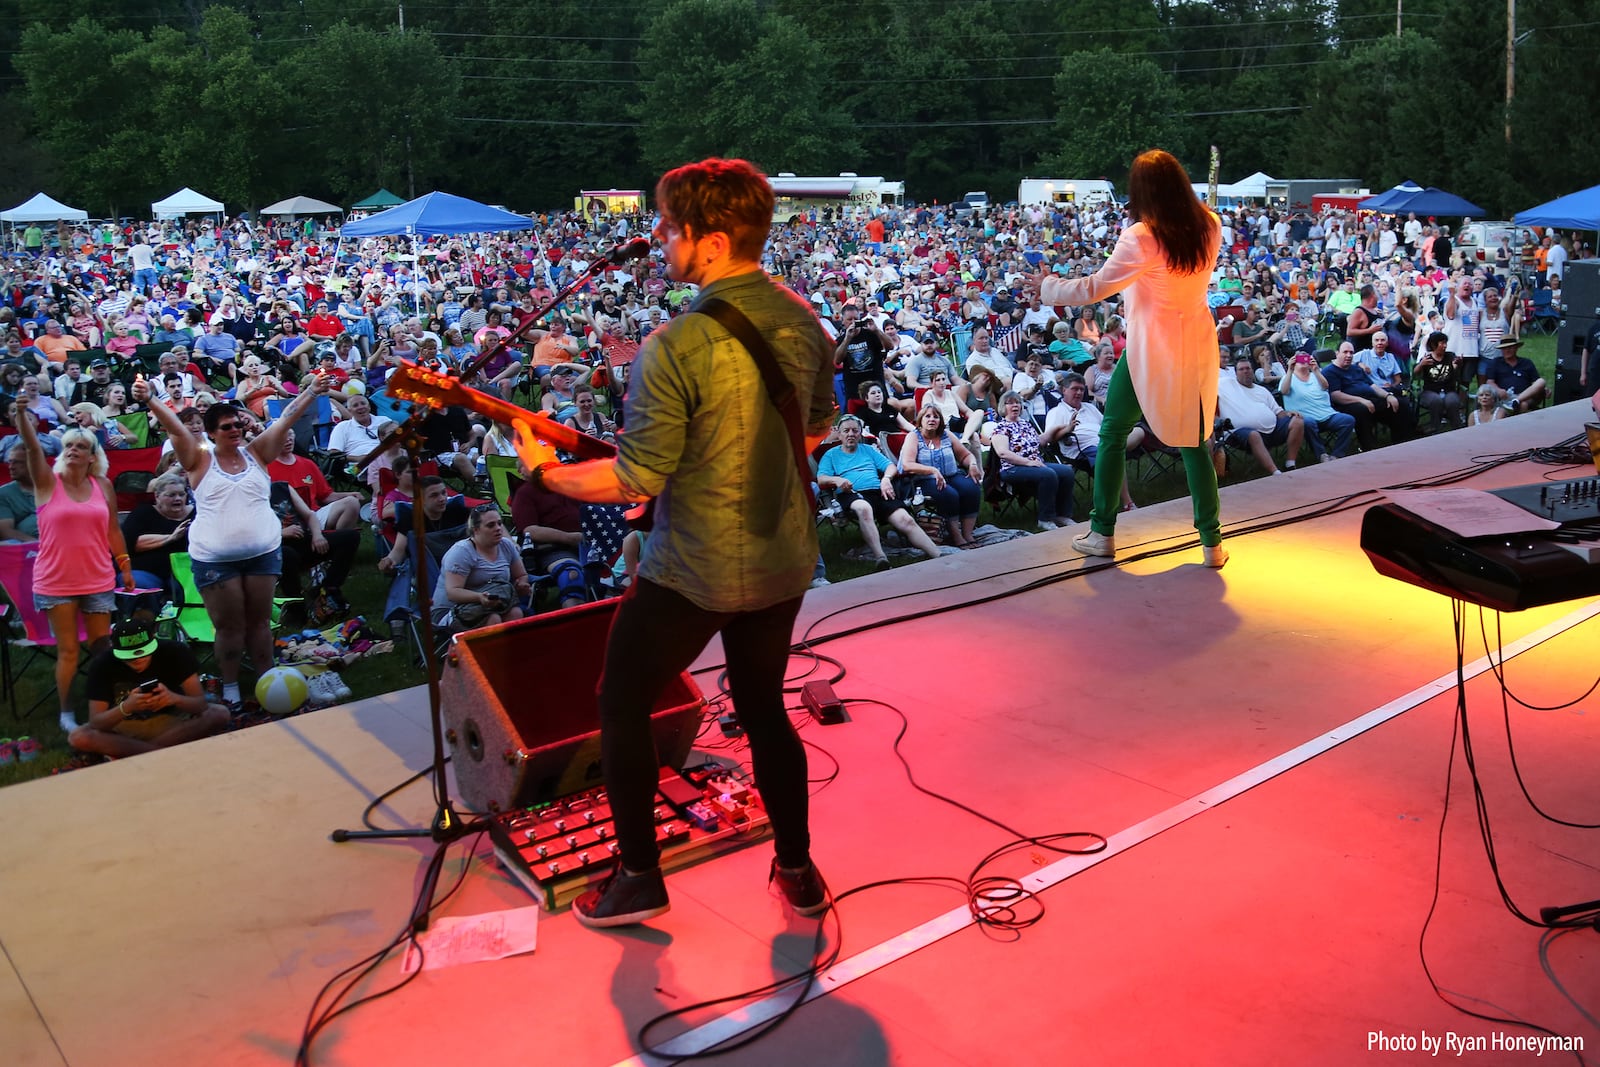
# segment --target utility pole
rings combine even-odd
[[[1506,72],[1504,135],[1507,146],[1511,145],[1512,135],[1512,123],[1511,119],[1514,90],[1516,32],[1516,0],[1507,0]]]
[[[1403,6],[1404,0],[1396,0],[1396,34],[1397,38],[1402,36],[1403,24]]]
[[[416,194],[412,155],[412,141],[410,127],[410,118],[409,113],[406,117],[405,152],[407,177],[408,199],[416,199]],[[402,38],[405,34],[404,11],[404,4],[397,4],[399,32]]]

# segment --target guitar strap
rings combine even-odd
[[[805,488],[808,504],[813,510],[816,505],[799,404],[793,384],[781,370],[766,340],[743,313],[726,301],[716,298],[709,298],[697,304],[693,311],[705,314],[724,328],[747,350],[760,371],[770,399],[784,419],[802,484]]]

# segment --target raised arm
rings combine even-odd
[[[40,489],[46,490],[46,497],[54,488],[54,474],[49,458],[45,456],[39,442],[35,415],[19,403],[12,403],[12,420],[20,435],[27,453],[28,467],[36,492]]]
[[[146,380],[139,378],[133,384],[132,393],[135,400],[146,404],[172,442],[174,454],[186,472],[194,472],[208,453],[183,424],[169,404],[155,396]]]
[[[328,383],[319,375],[313,374],[308,377],[298,394],[284,410],[249,446],[256,458],[264,467],[280,454],[287,433],[315,398],[326,393]]]

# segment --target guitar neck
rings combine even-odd
[[[391,377],[389,386],[392,395],[436,408],[457,404],[502,423],[519,427],[532,436],[583,459],[606,458],[617,454],[614,446],[547,416],[532,412],[484,392],[466,386],[454,377],[402,361]]]

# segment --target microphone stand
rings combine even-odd
[[[487,828],[487,819],[463,820],[452,805],[448,789],[440,691],[439,666],[430,652],[434,647],[434,631],[431,619],[431,595],[427,585],[425,522],[421,501],[413,498],[410,554],[419,615],[420,640],[426,673],[433,752],[431,772],[437,809],[429,827],[371,830],[334,829],[330,834],[330,840],[430,838],[435,843],[410,920],[411,930],[420,933],[428,928],[433,900],[449,844]],[[522,337],[556,305],[603,270],[617,266],[623,259],[636,258],[648,252],[648,242],[637,238],[607,251],[545,304],[508,338],[495,337],[495,343],[462,369],[460,377],[467,382],[503,348]],[[423,443],[420,430],[426,409],[418,405],[356,468],[363,473],[372,462],[397,447],[405,448],[413,473],[419,469]]]

